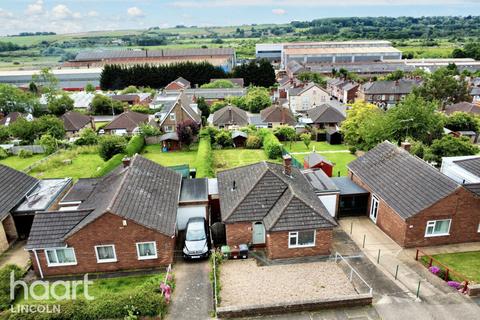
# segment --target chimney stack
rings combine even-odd
[[[125,169],[127,167],[130,166],[131,162],[131,158],[129,157],[124,157],[122,160],[122,162]]]
[[[403,141],[405,142],[401,142],[401,148],[407,151],[408,152],[410,152],[411,147],[411,143],[407,142],[409,141]]]
[[[287,154],[283,156],[284,172],[287,176],[291,176],[292,172],[292,157],[289,155]]]

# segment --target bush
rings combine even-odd
[[[308,149],[310,144],[311,144],[311,134],[309,133],[304,133],[300,135],[300,138],[303,142],[307,149]]]
[[[246,141],[246,148],[249,149],[260,149],[262,145],[262,141],[261,138],[255,135],[249,135]]]
[[[48,155],[52,154],[53,153],[57,150],[57,140],[49,134],[43,134],[41,138],[39,142],[39,143],[44,149],[44,153]]]
[[[211,142],[208,136],[200,138],[200,141],[197,153],[196,164],[196,178],[214,177],[213,160],[213,155],[212,151]]]
[[[263,148],[266,154],[269,159],[276,159],[282,156],[283,145],[279,142],[278,138],[272,133],[271,134],[270,130],[268,134],[264,135],[263,142]]]
[[[8,156],[7,152],[2,148],[0,148],[0,160],[6,159]]]
[[[131,107],[131,111],[132,111],[145,114],[153,114],[154,112],[152,111],[155,111],[151,109],[147,106],[139,105],[135,105]]]
[[[12,301],[10,299],[10,275],[13,270],[14,274],[14,280],[18,280],[24,275],[25,271],[17,266],[15,265],[7,265],[0,270],[0,310],[4,310],[7,309]],[[21,287],[16,287],[17,291]]]
[[[124,137],[113,135],[105,135],[100,138],[99,145],[99,153],[102,158],[106,161],[113,157],[115,155],[120,153],[124,153],[126,145],[126,141]]]
[[[285,125],[284,125],[277,127],[274,131],[274,135],[281,141],[290,141],[294,140],[296,136],[296,132],[294,127]]]
[[[127,145],[125,150],[126,154],[130,157],[136,154],[141,152],[144,146],[145,142],[144,137],[139,135],[136,135],[131,138]]]
[[[147,124],[141,124],[140,127],[140,134],[145,137],[157,136],[161,135],[161,131],[158,127]]]
[[[18,154],[19,157],[22,158],[28,158],[33,156],[33,152],[29,150],[22,149]]]
[[[350,153],[354,155],[356,154],[357,150],[358,149],[354,146],[351,146],[348,148]]]
[[[80,133],[80,137],[75,142],[75,144],[80,146],[87,145],[96,145],[98,142],[98,137],[94,130],[90,128],[85,128],[87,129],[83,129]]]
[[[200,132],[200,138],[208,138],[210,141],[211,142],[215,141],[215,137],[219,130],[212,126],[206,126],[208,127],[204,127]]]
[[[233,140],[231,134],[231,132],[224,130],[220,130],[215,136],[215,143],[224,148],[233,146]]]

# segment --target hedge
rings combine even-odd
[[[130,140],[127,145],[125,150],[126,154],[130,157],[134,156],[136,154],[141,152],[144,146],[145,142],[144,137],[139,135],[134,135]]]
[[[197,153],[196,164],[196,178],[214,177],[213,160],[213,156],[210,138],[207,136],[202,136],[199,145]]]
[[[50,302],[37,302],[42,305],[52,304],[60,306],[60,313],[11,313],[4,316],[4,319],[15,320],[33,320],[37,319],[48,320],[83,320],[106,319],[123,319],[128,316],[128,310],[131,309],[135,310],[135,314],[138,318],[147,317],[157,317],[160,315],[162,319],[167,312],[167,304],[164,298],[161,294],[158,282],[153,279],[133,291],[104,295],[99,299],[88,301],[82,298],[78,298],[75,300],[70,300]]]
[[[283,145],[279,142],[278,138],[270,131],[268,133],[264,134],[263,135],[263,148],[266,154],[269,159],[276,159],[282,156]]]
[[[25,271],[19,267],[15,265],[7,265],[0,270],[0,311],[6,309],[10,306],[11,302],[10,297],[10,275],[13,270],[14,274],[14,279],[17,280],[23,277]],[[20,285],[16,288],[17,292],[20,288]]]
[[[96,174],[97,177],[101,177],[109,173],[119,166],[122,162],[123,159],[126,155],[122,153],[118,154],[117,154],[111,158],[106,162],[103,165],[100,169]]]

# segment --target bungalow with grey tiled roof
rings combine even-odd
[[[332,238],[332,230],[337,224],[315,193],[312,187],[299,169],[292,167],[291,159],[288,155],[284,160],[284,165],[263,162],[223,171],[218,173],[218,185],[220,201],[221,217],[226,229],[227,244],[231,246],[242,244],[249,244],[259,247],[265,247],[268,259],[275,259],[310,256],[329,254]]]
[[[181,175],[170,169],[161,166],[136,154],[132,160],[101,179],[86,181],[82,188],[74,188],[77,195],[64,197],[77,203],[76,207],[69,210],[39,213],[35,216],[27,245],[35,272],[41,277],[61,276],[65,275],[145,269],[154,269],[173,263],[177,214],[182,180]]]
[[[473,190],[469,190],[421,159],[412,155],[407,151],[387,141],[380,144],[348,165],[350,179],[365,189],[370,192],[369,218],[382,230],[402,247],[428,246],[480,241],[480,198]]]
[[[68,111],[59,118],[64,122],[64,127],[67,134],[68,135],[72,136],[78,133],[83,129],[88,128],[95,129],[94,123],[92,117],[78,112],[72,111]]]

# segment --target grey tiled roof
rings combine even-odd
[[[411,155],[406,151],[398,147],[387,141],[385,141],[366,153],[366,154],[351,162],[348,166],[355,176],[359,177],[372,191],[376,195],[385,201],[401,218],[406,219],[411,217],[434,204],[452,193],[460,186],[449,178],[422,160],[416,157]]]
[[[454,113],[455,112],[464,112],[473,114],[478,115],[480,115],[480,105],[468,102],[458,102],[460,103],[453,104],[445,107],[445,113],[450,115]]]
[[[68,131],[78,131],[83,128],[91,122],[91,117],[78,112],[72,111],[68,111],[68,112],[61,116],[61,120],[63,121],[65,130]]]
[[[464,187],[468,190],[479,196],[480,196],[480,183],[475,183],[473,184],[465,184]]]
[[[315,152],[312,152],[305,156],[304,160],[308,163],[311,168],[319,163],[324,162],[328,164],[332,165],[332,163],[326,159],[326,158]]]
[[[331,228],[337,224],[329,215],[326,209],[315,194],[312,187],[300,171],[296,168],[292,168],[292,176],[286,176],[282,165],[265,162],[261,162],[251,165],[223,171],[218,174],[218,182],[222,220],[227,223],[264,220],[267,230],[278,231],[299,228],[305,229],[320,228]],[[232,188],[235,182],[235,189]]]
[[[312,121],[312,123],[340,123],[344,121],[345,117],[342,112],[338,110],[334,107],[328,104],[322,104],[311,109],[307,111],[307,115]]]
[[[28,192],[32,190],[39,182],[38,180],[24,173],[0,164],[0,219],[3,220],[13,208],[20,204],[20,202],[24,199]]]
[[[214,126],[232,125],[245,126],[249,124],[247,113],[246,111],[231,105],[222,108],[214,113],[212,122]]]
[[[277,105],[273,105],[265,109],[261,110],[260,114],[263,122],[268,123],[275,123],[277,122],[285,124],[292,125],[292,126],[296,124],[296,120],[289,108],[284,107]]]
[[[125,129],[130,132],[141,125],[142,123],[146,123],[148,120],[148,115],[128,110],[119,115],[111,122],[104,127],[105,130]]]
[[[480,177],[480,156],[476,158],[474,158],[454,161],[454,163],[462,168],[467,171],[468,171],[477,176]]]
[[[414,80],[408,80],[402,79],[398,81],[390,81],[390,80],[370,82],[363,85],[363,91],[367,94],[407,94],[420,84]]]

